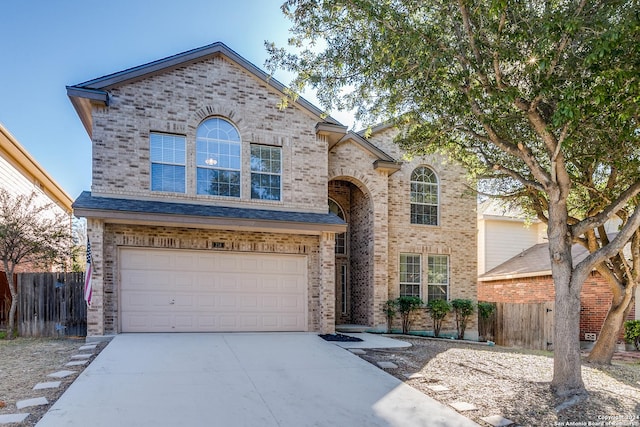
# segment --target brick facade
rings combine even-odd
[[[553,302],[555,298],[555,291],[552,277],[548,275],[533,277],[486,281],[478,281],[478,300],[483,301],[509,303],[530,303]],[[580,339],[585,340],[585,333],[594,333],[598,336],[611,303],[612,295],[609,286],[599,273],[593,271],[583,285],[581,296]],[[631,310],[627,319],[631,320],[635,318],[635,309]],[[620,338],[624,337],[622,331]]]
[[[277,108],[282,94],[239,59],[223,49],[221,54],[211,54],[115,84],[105,85],[108,101],[103,104],[91,100],[90,121],[78,110],[85,126],[90,122],[93,147],[93,171],[92,194],[97,197],[215,205],[283,212],[327,213],[327,199],[331,198],[343,208],[348,226],[348,255],[335,255],[335,236],[333,232],[278,229],[245,229],[229,224],[227,228],[202,226],[191,228],[177,225],[167,218],[166,223],[151,225],[139,220],[134,223],[97,216],[88,220],[88,233],[94,253],[94,304],[89,313],[89,335],[120,333],[118,259],[119,248],[132,247],[239,251],[306,255],[308,260],[308,327],[310,331],[333,332],[336,323],[351,323],[384,329],[386,322],[381,306],[389,299],[397,297],[399,292],[398,255],[403,252],[421,253],[425,279],[428,254],[445,254],[450,258],[449,297],[476,299],[476,247],[475,196],[467,195],[463,169],[436,156],[416,158],[402,163],[400,169],[376,167],[377,160],[402,159],[403,154],[393,142],[394,133],[389,130],[374,132],[370,140],[372,147],[354,142],[354,138],[342,138],[346,131],[333,123],[324,123],[321,113],[294,102],[284,109]],[[196,194],[195,134],[200,122],[212,116],[223,117],[236,127],[241,137],[241,198],[231,198]],[[182,135],[186,142],[186,190],[184,194],[150,191],[150,156],[149,139],[151,131]],[[282,147],[281,201],[253,200],[250,196],[250,147],[252,143]],[[436,226],[410,225],[409,178],[417,165],[428,165],[437,173],[440,186],[440,223]],[[348,291],[344,296],[338,278],[343,265],[348,269]],[[432,329],[425,318],[414,324],[416,329]],[[224,242],[224,249],[213,248],[212,242]],[[349,309],[343,313],[343,296]]]

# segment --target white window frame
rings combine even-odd
[[[415,253],[401,253],[399,257],[399,267],[398,271],[399,275],[399,296],[416,296],[421,298],[422,292],[422,255]],[[416,265],[415,261],[414,263],[409,264],[406,262],[403,263],[403,257],[407,259],[408,257],[417,258],[418,272],[417,279],[413,281],[405,280],[403,282],[403,265]],[[410,294],[406,292],[403,292],[403,286],[411,286],[412,288],[416,286],[418,287],[418,296],[413,292]],[[404,278],[406,279],[408,278],[409,273],[407,271],[407,277]]]
[[[149,158],[150,162],[149,177],[149,185],[150,191],[155,192],[187,193],[187,182],[186,175],[187,171],[186,160],[187,156],[186,149],[186,137],[182,135],[151,131],[149,134]],[[182,167],[184,177],[182,181],[183,189],[180,191],[153,188],[154,176],[153,170],[155,165]],[[160,138],[161,150],[160,159],[155,158],[154,153],[154,138]],[[168,143],[170,139],[174,143],[174,148],[168,150],[165,146],[165,142]],[[176,161],[176,153],[182,152],[182,162]],[[182,149],[176,149],[175,144],[179,141],[182,145]],[[164,157],[169,151],[171,154],[171,159]]]
[[[427,255],[427,299],[430,300],[432,295],[431,288],[434,287],[444,287],[446,296],[445,295],[445,300],[450,300],[450,268],[451,270],[450,261],[450,255],[432,254]],[[446,280],[442,282],[432,282],[432,273],[431,275],[432,260],[437,258],[441,258],[446,259]]]

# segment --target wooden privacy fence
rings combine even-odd
[[[43,337],[72,336],[86,336],[87,329],[86,320],[86,304],[83,297],[84,279],[84,273],[19,273],[18,278],[18,316],[17,323],[19,336]]]
[[[486,339],[494,341],[498,346],[515,347],[540,350],[553,350],[553,332],[554,302],[532,304],[500,303],[496,303],[496,309],[492,317],[483,322],[479,318],[480,333]]]

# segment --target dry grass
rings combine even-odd
[[[79,353],[78,349],[85,343],[84,339],[47,339],[17,338],[9,341],[0,339],[0,414],[22,413],[26,412],[31,413],[24,422],[17,424],[6,424],[14,426],[34,426],[42,416],[84,369],[84,365],[70,368],[64,366],[70,359],[72,355]],[[71,376],[60,380],[61,386],[55,389],[32,390],[36,384],[42,382],[59,381],[56,379],[47,377],[47,375],[60,370],[72,370],[78,372]],[[46,397],[50,405],[26,408],[19,411],[16,406],[17,401],[37,397]],[[94,358],[104,346],[102,343],[94,352]]]

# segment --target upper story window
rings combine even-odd
[[[150,133],[150,140],[151,178],[151,191],[158,191],[184,193],[186,189],[185,144],[185,137],[176,135],[157,133]]]
[[[230,122],[217,117],[208,119],[201,123],[197,130],[196,139],[196,180],[197,194],[203,194],[233,197],[240,197],[241,181],[241,147],[240,136],[237,130]]]
[[[439,188],[438,179],[434,171],[427,167],[422,166],[417,168],[412,172],[410,186],[411,216],[411,224],[438,225],[439,221]]]
[[[343,255],[347,253],[347,232],[336,234],[335,239],[335,254]],[[346,220],[344,212],[340,206],[333,200],[329,198],[328,202],[329,206],[329,212],[333,213],[343,220]]]
[[[281,147],[274,147],[258,145],[251,145],[251,199],[274,200],[281,200],[281,175],[282,171],[281,158]]]

